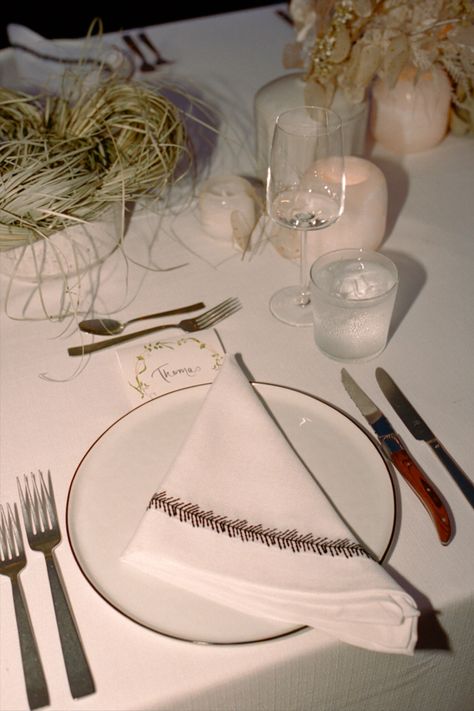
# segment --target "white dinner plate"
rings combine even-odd
[[[247,615],[207,600],[188,590],[171,586],[121,561],[120,557],[144,514],[148,501],[156,490],[186,437],[210,386],[206,384],[174,391],[148,401],[131,411],[113,424],[97,439],[79,463],[70,488],[67,505],[67,528],[72,550],[86,578],[105,600],[129,618],[157,632],[188,641],[221,644],[255,642],[294,632],[296,627],[281,622]],[[254,383],[254,387],[300,457],[355,534],[378,559],[382,559],[390,543],[395,524],[395,496],[390,472],[378,447],[360,426],[337,409],[313,396],[278,385]]]

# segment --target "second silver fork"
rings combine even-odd
[[[31,549],[44,553],[60,639],[70,690],[74,699],[95,693],[95,686],[68,599],[54,555],[54,548],[60,543],[61,535],[50,474],[48,471],[48,486],[45,482],[40,471],[38,484],[33,473],[29,480],[25,475],[23,488],[18,478],[17,480],[20,499],[27,538]]]
[[[35,709],[49,705],[49,694],[39,653],[19,575],[26,565],[26,559],[17,507],[15,503],[13,508],[7,503],[6,513],[0,504],[0,574],[10,577],[23,667],[29,708]]]

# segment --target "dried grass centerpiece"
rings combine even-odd
[[[111,79],[105,83],[77,92],[74,100],[60,96],[35,96],[0,88],[0,249],[31,244],[71,225],[90,222],[100,218],[113,205],[125,205],[147,196],[156,197],[167,187],[185,174],[189,156],[186,129],[177,107],[154,88],[129,80]]]

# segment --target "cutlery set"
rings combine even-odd
[[[95,686],[62,579],[54,555],[54,550],[61,540],[61,536],[50,472],[46,483],[40,471],[37,479],[34,474],[17,481],[24,526],[30,549],[44,554],[59,636],[72,698],[80,698],[95,692]],[[20,574],[27,564],[17,503],[0,507],[0,574],[10,577],[29,709],[47,706],[50,702],[48,689],[20,578]],[[454,526],[451,514],[440,492],[415,461],[388,419],[348,373],[346,369],[342,367],[341,378],[343,386],[377,436],[385,455],[398,471],[417,496],[431,517],[441,543],[446,546],[452,539]],[[393,408],[416,439],[426,441],[444,465],[472,506],[474,506],[474,486],[448,453],[385,370],[376,368],[376,379]],[[230,298],[196,318],[183,321],[175,326],[166,325],[140,332],[147,333],[163,328],[175,327],[190,331],[205,328],[230,315],[241,307],[238,299]],[[199,308],[205,305],[200,303],[167,312],[150,315],[152,317]],[[98,347],[123,340],[126,336],[92,344]],[[80,348],[87,352],[91,351],[85,346]]]
[[[446,468],[473,508],[474,506],[474,485],[442,445],[389,375],[381,368],[376,368],[376,378],[382,390],[394,409],[412,434],[416,439],[424,441],[429,445]]]
[[[50,473],[46,483],[40,471],[38,481],[33,474],[23,482],[17,481],[24,526],[30,549],[44,554],[64,661],[72,698],[78,698],[94,693],[95,687],[92,676],[54,555],[54,550],[61,540],[61,536]],[[0,506],[0,574],[10,577],[27,695],[30,710],[49,705],[49,694],[39,653],[19,575],[27,563],[18,511],[16,504]],[[431,517],[441,543],[446,546],[452,539],[454,526],[451,513],[440,492],[416,462],[386,416],[343,368],[341,372],[342,383],[347,392],[378,438],[384,454],[412,489]],[[414,437],[427,443],[438,457],[472,506],[474,506],[474,486],[435,436],[388,374],[381,368],[376,368],[376,379],[386,397],[395,411]],[[168,328],[177,328],[189,332],[210,328],[242,307],[238,298],[228,298],[223,302],[193,318],[183,320],[175,324],[164,324],[143,330],[67,349],[70,355],[82,355]],[[79,326],[82,331],[102,335],[121,333],[128,324],[138,321],[194,311],[205,307],[203,302],[134,318],[124,323],[110,319],[93,319],[81,322]]]
[[[343,368],[341,372],[342,382],[347,392],[374,431],[382,447],[384,453],[415,493],[431,517],[436,528],[441,544],[446,545],[451,541],[454,531],[454,523],[448,507],[438,489],[415,461],[408,451],[406,446],[385,415]],[[385,395],[398,415],[416,439],[425,441],[433,450],[452,477],[471,505],[474,506],[474,486],[419,415],[389,375],[381,368],[376,368],[376,379]],[[192,319],[185,319],[176,324],[164,324],[129,334],[106,339],[101,341],[69,348],[68,352],[70,356],[83,355],[167,328],[178,328],[188,332],[192,332],[212,327],[218,322],[234,313],[242,306],[237,298],[230,298],[220,304]],[[78,324],[81,330],[91,333],[105,335],[120,333],[130,322],[191,311],[205,306],[201,302],[186,307],[135,318],[123,323],[108,319],[94,319]]]
[[[29,479],[25,476],[23,484],[17,480],[24,525],[29,545],[32,550],[43,553],[46,564],[62,651],[72,698],[80,698],[95,692],[95,686],[54,553],[55,548],[61,540],[61,536],[50,472],[46,483],[40,471],[38,481],[33,473]],[[17,506],[16,502],[13,507],[8,503],[5,510],[0,504],[0,573],[8,576],[11,580],[23,668],[29,708],[34,709],[49,705],[49,694],[39,652],[19,575],[27,563]]]
[[[79,323],[79,327],[81,331],[97,335],[113,335],[120,334],[129,324],[139,321],[191,312],[206,307],[202,301],[188,306],[182,307],[175,309],[165,311],[132,318],[125,322],[107,318],[101,318],[84,320]]]
[[[73,356],[82,355],[94,352],[139,337],[170,328],[177,328],[187,332],[194,332],[213,327],[217,323],[233,314],[241,308],[240,301],[236,298],[231,297],[205,312],[192,319],[185,319],[175,324],[163,324],[146,329],[88,344],[68,348],[68,355]],[[172,313],[182,313],[199,308],[204,305],[200,303],[187,307],[158,314],[151,315],[150,318],[159,316],[168,315]],[[106,333],[102,329],[101,333]],[[95,323],[96,328],[99,324]],[[142,319],[148,317],[139,317]]]
[[[454,531],[454,524],[451,513],[441,494],[409,453],[406,446],[387,418],[377,406],[359,386],[343,367],[341,374],[342,382],[347,392],[374,431],[386,456],[392,463],[423,504],[431,517],[436,528],[441,543],[446,546],[452,539]],[[474,486],[437,439],[385,370],[376,368],[376,378],[384,394],[398,415],[416,439],[426,441],[437,455],[472,506],[474,506]]]
[[[139,71],[144,73],[156,71],[157,67],[172,63],[171,61],[164,58],[156,47],[151,41],[145,32],[142,31],[137,34],[138,40],[128,34],[123,35],[123,40],[127,46],[140,60]],[[152,62],[148,60],[141,48],[140,43],[146,47],[147,51],[151,51],[154,58]]]

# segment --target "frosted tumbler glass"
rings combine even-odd
[[[310,269],[311,285],[311,299],[313,318],[315,343],[322,352],[333,359],[346,362],[357,362],[369,360],[377,356],[385,349],[398,288],[398,271],[392,260],[379,252],[361,249],[342,249],[325,254],[315,261]]]

